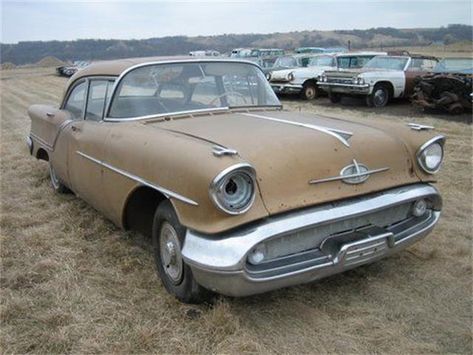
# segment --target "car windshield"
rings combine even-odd
[[[442,60],[437,64],[433,70],[434,72],[439,73],[445,72],[462,73],[470,74],[473,73],[473,60],[468,58],[447,58]]]
[[[289,68],[298,66],[297,65],[297,61],[295,57],[289,56],[286,56],[277,58],[275,63],[275,67],[284,67]]]
[[[318,56],[310,58],[308,65],[309,66],[333,66],[333,57],[331,56]]]
[[[378,56],[368,61],[364,67],[365,68],[381,69],[394,70],[404,70],[406,64],[409,58],[403,57]]]
[[[113,96],[109,112],[109,118],[132,118],[189,111],[233,107],[280,106],[280,103],[258,66],[246,63],[224,62],[187,62],[189,63],[157,64],[143,66],[132,70],[121,79]]]

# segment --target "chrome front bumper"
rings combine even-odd
[[[272,88],[275,93],[288,94],[296,94],[300,93],[303,87],[301,84],[278,83],[273,83],[269,82]]]
[[[319,82],[318,85],[321,89],[329,93],[333,92],[334,93],[339,93],[357,95],[368,95],[370,92],[370,84],[361,84],[363,85],[353,84],[340,83],[330,82]]]
[[[442,205],[441,197],[433,186],[426,184],[415,184],[347,200],[321,205],[307,209],[271,217],[259,222],[219,235],[204,235],[188,229],[182,253],[185,261],[190,267],[198,283],[211,290],[228,296],[246,296],[285,287],[309,282],[353,268],[383,258],[412,244],[428,234],[437,223]],[[431,207],[423,217],[412,217],[395,224],[387,226],[372,225],[327,237],[315,248],[257,265],[250,264],[247,260],[248,255],[259,243],[288,235],[297,231],[336,223],[346,220],[370,215],[380,211],[388,211],[398,206],[411,203],[423,197],[429,201]]]

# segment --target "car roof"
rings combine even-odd
[[[211,58],[207,57],[198,59],[194,56],[169,56],[165,57],[152,57],[132,58],[116,60],[95,62],[77,72],[70,80],[71,83],[83,77],[94,76],[118,76],[128,69],[136,65],[150,63],[154,63],[174,61],[182,62],[185,61],[193,62],[198,61],[220,61],[224,62],[226,61],[233,62],[237,61],[246,62],[253,64],[252,62],[234,58],[221,58],[217,57]]]

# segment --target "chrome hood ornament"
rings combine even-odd
[[[372,174],[378,173],[389,170],[389,167],[382,168],[370,170],[366,165],[358,163],[354,158],[353,163],[347,166],[342,169],[339,176],[332,177],[321,179],[314,179],[309,181],[309,184],[316,184],[321,183],[341,180],[348,184],[360,184],[367,180],[370,176]]]

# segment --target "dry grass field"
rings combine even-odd
[[[447,121],[443,115],[427,115],[405,102],[397,102],[380,111],[366,107],[357,100],[343,101],[341,105],[332,106],[326,98],[309,103],[292,99],[283,101],[287,108],[336,116],[356,115],[368,120],[383,118],[401,122],[415,122],[432,125],[448,137],[445,166],[439,176],[438,186],[444,196],[444,213],[438,226],[429,237],[407,250],[389,258],[319,282],[243,299],[220,298],[213,306],[191,306],[181,304],[167,294],[155,275],[150,245],[145,238],[121,231],[85,203],[72,195],[57,195],[51,190],[46,164],[29,156],[24,141],[30,127],[26,109],[32,103],[58,103],[66,80],[52,75],[53,69],[26,69],[0,71],[1,103],[1,234],[1,336],[0,344],[2,353],[150,353],[235,353],[254,352],[277,353],[433,353],[472,353],[472,127],[464,122],[469,116],[460,117],[457,122]]]

